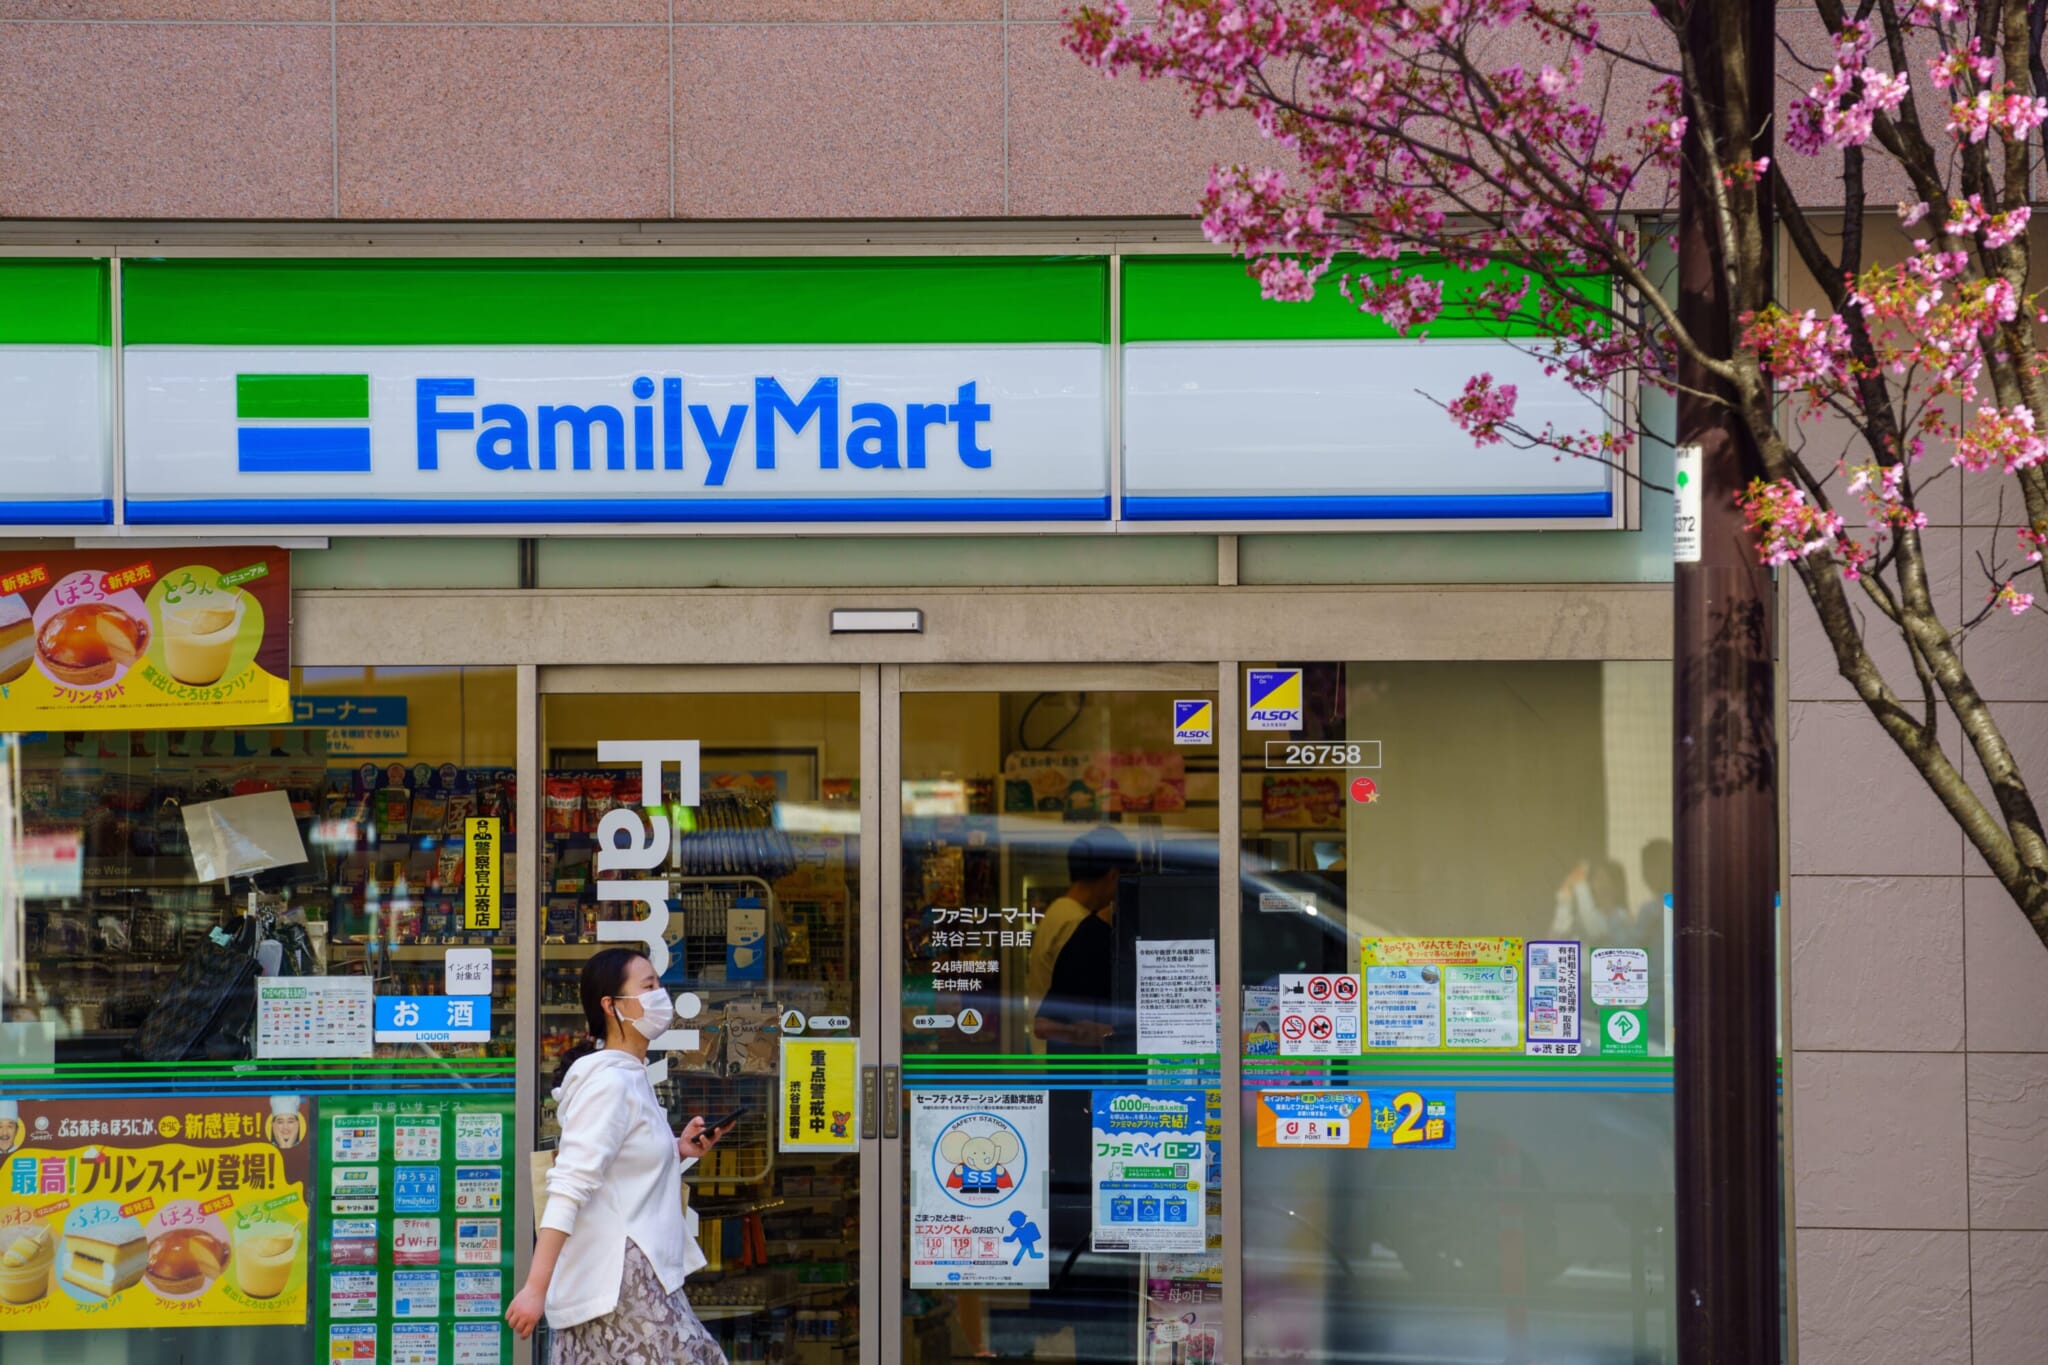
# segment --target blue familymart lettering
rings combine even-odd
[[[732,403],[720,414],[709,404],[687,403],[683,378],[663,377],[658,386],[652,377],[638,376],[629,385],[632,404],[537,404],[531,409],[504,401],[476,405],[477,381],[474,377],[421,377],[416,382],[415,420],[418,469],[439,470],[447,437],[470,443],[482,468],[502,472],[603,469],[682,472],[701,458],[705,487],[725,484],[749,419],[750,404]],[[795,396],[774,376],[757,376],[752,406],[754,468],[773,471],[782,448],[815,448],[819,469],[880,469],[925,469],[944,439],[934,429],[952,428],[954,457],[970,469],[990,469],[995,451],[983,443],[982,425],[992,422],[992,405],[978,399],[978,380],[961,383],[951,402],[857,403],[843,411],[839,378],[823,376]]]

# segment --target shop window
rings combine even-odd
[[[226,970],[223,954],[246,956],[265,977],[361,978],[375,996],[423,997],[445,993],[447,949],[473,945],[492,954],[491,1023],[452,1031],[463,1041],[392,1040],[330,1056],[510,1055],[515,922],[509,878],[514,837],[514,671],[509,669],[293,669],[298,723],[270,728],[53,732],[15,736],[10,748],[17,903],[10,907],[5,1011],[17,1056],[43,1048],[56,1063],[223,1061],[307,1057],[305,1041],[285,1038],[283,1008],[260,1007],[245,973]],[[467,903],[471,818],[498,820],[497,925],[484,928]],[[275,807],[213,803],[277,793]],[[224,850],[250,869],[222,875]],[[208,975],[194,962],[224,963]]]
[[[1663,663],[1256,664],[1247,675],[1248,718],[1240,777],[1246,883],[1242,914],[1245,1358],[1356,1356],[1669,1361],[1675,1358],[1669,947],[1670,671]]]
[[[92,1359],[151,1365],[325,1359],[498,1358],[505,1283],[512,1276],[514,955],[515,671],[507,668],[292,669],[293,723],[272,727],[11,734],[0,747],[0,984],[0,1091],[0,1298],[9,1308],[0,1347],[4,1365]]]

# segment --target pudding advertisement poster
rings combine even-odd
[[[313,1100],[298,1095],[74,1101],[0,1100],[0,1165],[7,1182],[0,1194],[0,1331],[303,1324],[307,1317],[308,1201]]]
[[[289,554],[280,548],[113,548],[81,552],[0,554],[0,730],[16,732],[289,724]]]

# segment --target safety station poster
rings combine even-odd
[[[304,1324],[307,1315],[310,1155],[314,1101],[296,1095],[0,1102],[0,1159],[7,1177],[0,1203],[0,1331]]]
[[[1049,1284],[1048,1109],[1046,1090],[919,1090],[911,1091],[911,1199],[909,1235],[913,1288],[1047,1288]]]
[[[146,548],[0,554],[0,731],[20,732],[251,726],[289,723],[289,552],[266,548]]]

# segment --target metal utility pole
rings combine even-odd
[[[1696,540],[1688,547],[1683,527],[1674,578],[1674,1018],[1678,1342],[1681,1365],[1770,1365],[1780,1359],[1781,1242],[1776,1030],[1777,744],[1774,722],[1774,590],[1769,570],[1759,564],[1733,500],[1761,465],[1740,420],[1708,398],[1680,395],[1680,513],[1697,510]],[[1727,162],[1769,153],[1776,7],[1767,0],[1689,0],[1683,33],[1693,75],[1679,220],[1679,314],[1709,355],[1732,354],[1737,315],[1769,301],[1772,222],[1766,193],[1735,213],[1735,248],[1749,258],[1740,278],[1731,278],[1704,168],[1706,132]],[[1697,366],[1681,361],[1680,383],[1696,393],[1720,387]]]

